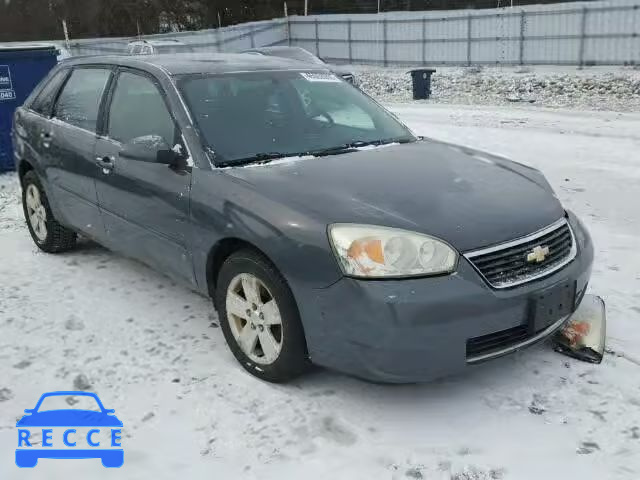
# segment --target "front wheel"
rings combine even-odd
[[[290,380],[303,373],[308,365],[305,340],[303,330],[295,300],[285,280],[273,265],[262,255],[252,250],[243,250],[231,255],[224,263],[219,273],[214,302],[216,306],[225,338],[233,354],[245,369],[257,377],[270,382],[282,382]]]
[[[66,251],[75,247],[77,237],[76,233],[61,225],[54,217],[40,180],[35,171],[31,170],[25,174],[22,180],[22,199],[24,215],[32,238],[35,244],[42,250],[49,253],[56,253]]]

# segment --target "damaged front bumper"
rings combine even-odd
[[[602,298],[594,295],[586,295],[578,309],[562,329],[554,336],[555,350],[571,357],[591,363],[600,364],[604,355],[606,331],[606,313],[605,304]]]
[[[593,258],[593,248],[588,234],[578,246],[576,257],[562,269],[546,277],[508,289],[500,290],[491,288],[478,274],[470,263],[461,256],[457,272],[453,275],[416,279],[370,281],[344,278],[327,288],[314,290],[312,295],[299,301],[310,357],[314,363],[373,381],[396,383],[422,382],[465,371],[476,363],[506,355],[530,346],[551,336],[565,325],[582,300],[590,277]],[[570,292],[570,305],[559,316],[550,318],[543,323],[532,321],[533,304],[548,293],[563,289]]]

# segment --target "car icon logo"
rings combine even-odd
[[[124,457],[121,445],[122,423],[114,414],[114,410],[105,408],[96,393],[80,391],[56,391],[43,394],[33,409],[25,409],[26,414],[16,424],[18,431],[18,445],[15,462],[19,468],[35,468],[39,458],[72,459],[100,458],[104,467],[117,468],[122,466]],[[70,397],[85,397],[89,401],[94,400],[98,410],[69,408],[49,410],[42,407],[43,402],[60,397]]]

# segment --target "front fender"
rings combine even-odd
[[[238,239],[255,246],[272,261],[288,282],[294,292],[298,288],[324,288],[343,276],[331,250],[326,231],[326,224],[299,210],[294,207],[269,198],[258,192],[246,182],[226,174],[221,170],[206,171],[194,169],[191,197],[191,218],[193,229],[192,247],[194,259],[194,268],[199,289],[203,293],[207,293],[207,259],[213,247],[222,240],[229,238]]]

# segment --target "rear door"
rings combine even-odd
[[[47,123],[47,128],[40,133],[40,139],[45,150],[48,169],[48,180],[65,223],[75,230],[101,241],[104,233],[98,208],[95,181],[99,171],[94,155],[97,137],[97,130],[103,96],[112,75],[110,67],[75,67],[58,95],[51,118]]]
[[[53,74],[32,102],[19,109],[16,118],[16,123],[14,133],[14,148],[19,158],[27,160],[36,167],[38,173],[44,181],[46,189],[49,163],[49,143],[44,136],[51,130],[50,119],[57,94],[70,72],[68,69],[62,69]]]
[[[144,137],[155,136],[161,137],[170,147],[182,143],[181,134],[165,100],[162,88],[152,76],[140,71],[129,69],[121,69],[114,83],[107,103],[104,135],[97,141],[95,154],[97,158],[102,158],[104,167],[97,181],[98,200],[104,223],[109,247],[139,259],[159,270],[190,283],[194,283],[192,259],[187,245],[190,238],[189,207],[190,203],[191,175],[190,168],[178,170],[166,165],[135,160],[121,155],[123,145],[133,141],[144,141]]]

